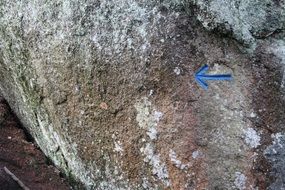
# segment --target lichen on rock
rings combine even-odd
[[[87,0],[83,2],[77,0],[31,1],[2,0],[0,4],[0,91],[8,102],[23,124],[35,139],[40,148],[73,183],[75,189],[216,189],[282,188],[284,183],[278,176],[284,172],[280,166],[273,175],[277,181],[271,181],[272,177],[268,174],[282,162],[281,156],[272,153],[275,146],[271,134],[283,134],[285,118],[284,109],[284,1],[268,0],[263,1],[237,0],[211,0],[207,1],[195,0],[137,1],[131,0],[95,1]],[[209,74],[230,73],[234,81],[209,81],[209,90],[205,91],[197,85],[194,77],[197,70],[204,64],[208,64],[210,69]],[[277,150],[282,151],[278,145]]]

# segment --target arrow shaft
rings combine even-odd
[[[206,80],[232,80],[232,79],[231,75],[199,75],[199,78]]]

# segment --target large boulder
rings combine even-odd
[[[0,86],[1,92],[42,150],[74,183],[76,188],[95,189],[220,189],[280,188],[284,186],[283,167],[277,167],[282,164],[283,138],[285,127],[284,108],[283,67],[285,60],[284,33],[274,32],[284,28],[284,1],[267,0],[268,4],[255,1],[186,1],[144,1],[126,0],[104,1],[69,1],[63,0],[45,1],[41,0],[29,1],[2,0],[0,4]],[[208,91],[198,86],[194,78],[195,72],[204,64],[208,64],[212,73],[231,73],[234,79],[230,82],[210,82]]]

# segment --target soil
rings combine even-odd
[[[25,132],[15,115],[14,115],[4,99],[0,97],[0,190],[22,190],[23,188],[19,186],[17,182],[4,170],[4,166],[10,171],[27,187],[31,190],[35,189],[38,190],[55,190],[53,189],[66,190],[71,189],[66,179],[64,179],[58,169],[56,169],[39,149],[32,141],[30,137]]]

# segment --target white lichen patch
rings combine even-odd
[[[176,75],[180,75],[181,71],[179,67],[175,67],[174,72]]]
[[[153,140],[157,139],[157,131],[153,126],[151,129],[150,127],[147,133],[146,134],[151,138],[149,139]]]
[[[163,115],[163,113],[158,111],[154,111],[154,119],[158,122]]]
[[[157,138],[158,133],[156,128],[158,124],[158,123],[163,115],[163,113],[155,110],[155,108],[152,108],[151,103],[146,97],[139,102],[135,104],[135,107],[137,111],[137,114],[136,119],[140,128],[147,129],[148,131],[146,132],[150,139],[152,140],[156,140]]]
[[[114,134],[112,134],[112,138],[114,143],[114,152],[117,152],[121,154],[122,156],[123,150],[124,152],[123,146],[121,142],[122,141],[117,140],[117,136]]]
[[[281,142],[282,138],[285,138],[283,137],[285,136],[280,133],[275,133],[277,134],[272,134],[271,137],[273,140],[272,144],[275,145],[277,145],[277,147],[283,148],[283,144]]]
[[[255,148],[260,145],[260,141],[261,139],[257,132],[252,128],[246,128],[248,129],[244,130],[245,141],[247,145],[248,145],[252,148]]]
[[[182,161],[180,161],[177,157],[176,153],[171,149],[169,152],[169,155],[170,159],[174,165],[178,168],[182,170],[186,168],[187,168],[188,165],[182,163]]]
[[[159,111],[158,112],[148,99],[147,97],[144,97],[134,105],[135,108],[137,112],[136,121],[138,122],[138,126],[142,129],[147,129],[146,133],[149,137],[150,142],[147,141],[149,140],[142,139],[142,142],[144,142],[147,144],[143,147],[139,149],[144,156],[144,161],[148,163],[152,166],[152,171],[153,175],[163,182],[165,186],[170,186],[169,176],[168,173],[167,168],[164,162],[161,161],[160,154],[155,153],[155,145],[153,141],[157,139],[158,134],[157,129],[158,122],[159,122],[163,115],[163,113]]]
[[[162,162],[159,154],[155,154],[155,149],[156,149],[154,144],[153,141],[157,139],[158,132],[157,131],[157,127],[158,123],[163,115],[163,113],[158,111],[153,107],[151,103],[145,96],[142,100],[136,103],[135,106],[137,113],[136,119],[138,123],[138,126],[142,129],[147,129],[146,134],[148,135],[151,142],[148,142],[144,148],[143,146],[140,150],[142,154],[143,152],[144,157],[144,161],[148,163],[152,166],[152,173],[159,179],[167,186],[169,186],[170,185],[168,172],[165,163]]]
[[[155,91],[151,89],[149,93],[149,96],[152,96],[154,92]]]
[[[166,186],[170,186],[169,176],[167,168],[165,164],[160,160],[160,156],[159,154],[155,154],[153,145],[149,143],[147,143],[145,147],[140,149],[141,153],[143,153],[145,156],[144,161],[149,163],[152,167],[152,173],[158,177]]]
[[[246,179],[247,179],[245,175],[240,172],[236,172],[235,175],[235,182],[234,180],[235,187],[239,189],[239,190],[243,190],[246,189]]]
[[[252,112],[251,112],[249,116],[252,118],[255,118],[257,116],[256,113]]]
[[[122,143],[120,141],[116,142],[115,140],[114,144],[115,148],[113,149],[117,152],[123,153],[121,152],[123,152]]]
[[[192,158],[196,159],[203,156],[202,152],[201,152],[198,150],[194,151],[192,154]]]

